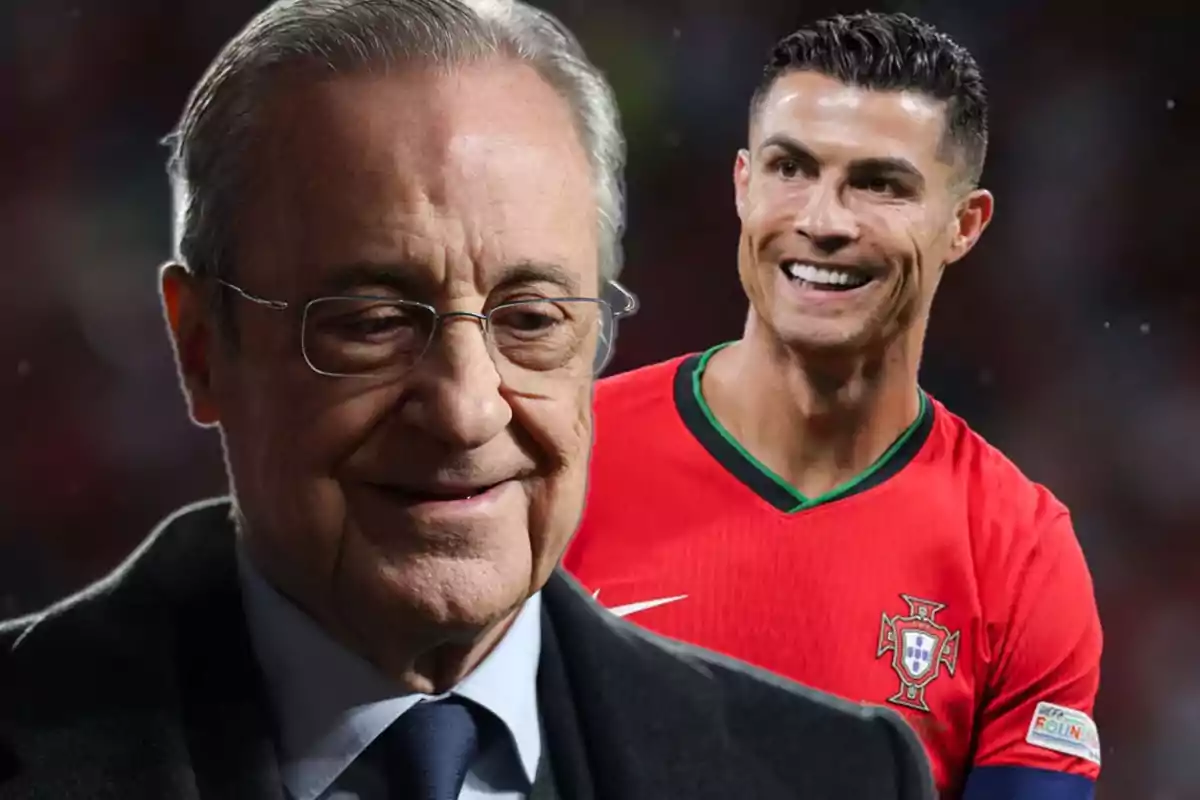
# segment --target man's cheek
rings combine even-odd
[[[588,380],[585,384],[576,400],[576,408],[574,437],[578,442],[582,442],[585,448],[590,447],[593,429],[593,412],[592,401],[594,385],[594,380]]]

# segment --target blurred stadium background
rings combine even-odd
[[[1097,6],[1064,0],[881,0],[870,8],[914,12],[948,31],[977,54],[991,89],[992,147],[984,182],[998,195],[998,217],[980,246],[946,281],[935,313],[922,382],[1070,505],[1097,584],[1107,639],[1099,717],[1105,753],[1101,800],[1200,799],[1200,317],[1200,267],[1191,251],[1200,185],[1200,78],[1192,60],[1198,9],[1167,0]],[[263,4],[258,0],[0,0],[0,568],[0,617],[34,609],[102,574],[128,552],[160,517],[183,502],[221,492],[223,480],[216,436],[188,426],[156,300],[155,268],[169,253],[169,200],[159,139],[171,129],[188,90],[219,47]],[[732,156],[744,137],[746,103],[769,45],[801,21],[864,6],[828,0],[544,0],[574,30],[617,87],[630,145],[627,283],[643,300],[643,312],[623,328],[614,372],[737,336],[744,314],[733,263],[736,228],[730,183]]]

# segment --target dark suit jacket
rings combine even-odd
[[[0,800],[105,800],[282,798],[268,702],[244,625],[228,502],[216,501],[185,509],[168,520],[110,577],[45,612],[0,626]],[[558,794],[565,800],[848,800],[852,798],[915,800],[934,797],[927,766],[915,735],[891,711],[861,709],[710,653],[649,634],[605,611],[565,574],[557,573],[544,588],[544,650],[539,671],[539,700]]]

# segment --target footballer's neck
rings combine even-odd
[[[857,477],[875,463],[915,420],[920,410],[917,375],[925,325],[917,324],[888,344],[870,352],[817,355],[801,353],[785,346],[751,314],[743,339],[713,355],[703,375],[701,389],[707,404],[720,422],[749,453],[806,496],[820,496]]]

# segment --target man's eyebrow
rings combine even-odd
[[[428,290],[427,282],[417,278],[411,265],[386,263],[354,262],[330,269],[327,275],[318,283],[320,293],[337,295],[368,286],[386,288],[409,297],[414,297]]]
[[[420,270],[411,265],[400,263],[355,262],[331,269],[319,285],[319,293],[336,295],[365,287],[381,287],[410,298],[424,297],[435,291],[432,281]],[[569,294],[578,293],[580,285],[579,275],[551,261],[523,260],[501,268],[493,288],[503,288],[522,284],[549,283]]]
[[[572,296],[580,291],[580,278],[574,271],[566,269],[559,264],[547,261],[523,260],[504,267],[501,271],[494,288],[501,288],[524,284],[539,283],[549,283],[561,289]]]

